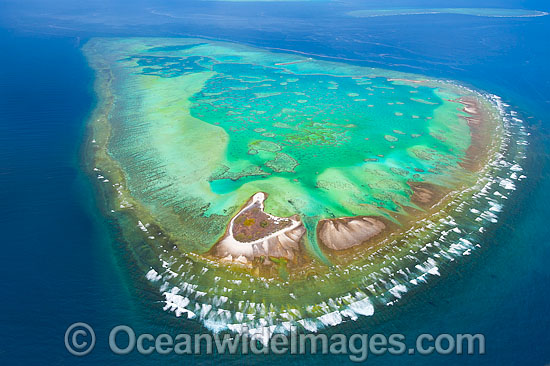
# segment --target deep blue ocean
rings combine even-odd
[[[484,333],[487,350],[486,355],[368,356],[367,364],[447,365],[464,364],[497,365],[549,365],[550,357],[550,119],[550,16],[531,18],[495,18],[454,15],[415,15],[361,19],[342,16],[344,10],[388,6],[382,2],[255,3],[190,2],[176,6],[168,3],[140,1],[129,3],[87,2],[85,8],[68,1],[32,1],[25,3],[0,0],[0,219],[2,251],[0,266],[0,365],[188,364],[192,365],[229,364],[300,365],[326,363],[351,363],[346,356],[169,356],[115,355],[108,349],[107,336],[113,326],[126,323],[139,332],[159,333],[196,332],[203,330],[197,322],[181,320],[163,311],[157,291],[149,288],[142,272],[136,270],[115,225],[101,215],[101,202],[83,168],[82,144],[86,133],[86,121],[94,106],[93,75],[79,49],[92,36],[201,36],[240,42],[260,47],[292,50],[347,62],[457,80],[499,96],[521,114],[531,134],[526,170],[528,178],[519,184],[496,228],[488,233],[484,247],[457,263],[451,272],[406,296],[396,306],[355,322],[343,324],[338,330],[347,333],[402,333],[411,339],[422,333]],[[93,326],[97,335],[96,350],[81,359],[66,352],[63,336],[69,324],[80,320]],[[547,1],[479,1],[398,1],[394,6],[411,7],[463,6],[520,8],[550,11]]]

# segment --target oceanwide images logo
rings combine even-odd
[[[370,354],[379,356],[385,354],[400,355],[407,354],[411,355],[418,354],[422,355],[439,354],[443,355],[454,354],[480,355],[485,353],[485,337],[481,334],[441,334],[437,335],[419,334],[411,345],[403,334],[346,334],[300,333],[294,326],[286,333],[273,333],[270,327],[250,329],[243,325],[240,333],[234,334],[225,333],[221,334],[190,334],[182,333],[174,335],[165,333],[156,335],[146,333],[138,334],[128,325],[119,325],[112,328],[107,337],[109,348],[114,354],[121,355],[136,353],[147,355],[155,353],[162,355],[180,355],[229,354],[281,355],[286,354],[298,355],[327,354],[347,356],[353,362],[364,362]],[[85,356],[92,351],[96,343],[96,336],[92,326],[78,321],[67,328],[64,339],[67,350],[74,356]]]

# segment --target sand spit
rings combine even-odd
[[[282,258],[294,260],[300,248],[301,239],[306,230],[298,216],[293,216],[289,218],[282,218],[264,213],[264,202],[267,196],[264,192],[257,192],[231,220],[224,236],[214,247],[213,252],[215,256],[220,257],[222,261],[248,264],[255,259],[263,257],[269,262],[269,257]],[[259,225],[264,236],[251,238],[242,235],[255,225]],[[260,230],[250,230],[257,236]],[[238,218],[245,218],[241,223]],[[254,239],[249,241],[246,239]]]
[[[343,250],[360,245],[379,234],[386,228],[385,224],[380,220],[370,217],[349,217],[345,218],[331,219],[320,220],[318,228],[318,240],[327,247],[333,250]]]

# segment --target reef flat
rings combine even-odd
[[[519,18],[545,16],[549,14],[546,12],[533,10],[521,9],[489,8],[418,8],[414,9],[410,8],[396,8],[392,9],[371,9],[359,10],[348,12],[348,15],[356,17],[370,17],[391,16],[414,15],[447,14],[455,14],[482,17],[512,18],[519,17]]]
[[[253,330],[268,325],[272,331],[283,331],[294,323],[310,331],[373,313],[375,305],[396,302],[409,287],[425,282],[428,275],[439,275],[439,262],[452,262],[454,256],[468,255],[482,240],[485,225],[495,222],[507,194],[514,189],[513,180],[524,179],[520,162],[526,142],[520,121],[507,114],[499,98],[452,83],[421,76],[318,60],[286,53],[274,53],[243,45],[199,39],[133,38],[129,39],[91,39],[82,49],[95,72],[98,104],[90,123],[90,140],[87,161],[106,199],[106,212],[117,220],[129,248],[148,278],[166,298],[166,309],[199,320],[215,331],[227,329],[237,332],[244,323]]]

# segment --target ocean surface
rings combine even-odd
[[[408,294],[395,306],[376,312],[373,316],[338,326],[338,333],[403,333],[411,340],[421,333],[483,333],[486,338],[486,355],[369,356],[367,364],[422,364],[543,365],[550,363],[550,266],[546,263],[550,255],[550,149],[550,69],[547,65],[550,55],[550,16],[527,18],[488,18],[455,14],[413,15],[367,19],[345,17],[341,12],[360,8],[358,3],[316,3],[260,4],[193,2],[179,8],[167,4],[154,6],[144,1],[109,6],[93,1],[83,10],[63,1],[53,6],[39,0],[24,6],[5,0],[0,3],[0,223],[3,229],[0,274],[2,281],[0,311],[0,363],[4,365],[55,364],[180,364],[201,365],[220,364],[304,365],[331,362],[351,363],[347,357],[329,356],[171,356],[113,355],[106,340],[110,329],[119,324],[131,325],[138,333],[191,333],[205,331],[197,322],[178,319],[162,309],[161,298],[128,253],[116,226],[101,215],[102,200],[83,168],[82,144],[86,133],[86,121],[95,104],[92,73],[79,48],[92,36],[200,36],[234,41],[265,48],[291,50],[317,57],[456,80],[502,97],[524,120],[531,134],[525,170],[528,178],[519,184],[481,249],[462,259],[439,278]],[[63,338],[68,325],[81,320],[95,327],[97,346],[88,356],[77,358],[66,351]],[[543,1],[506,1],[453,2],[459,6],[522,8],[549,11],[550,7]],[[427,7],[446,7],[436,0],[422,3]],[[419,5],[402,1],[399,5],[409,8]]]

